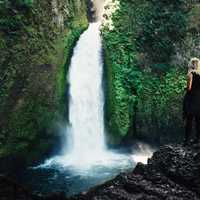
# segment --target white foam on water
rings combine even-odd
[[[140,162],[144,164],[147,164],[148,160],[148,159],[152,157],[153,153],[155,150],[153,148],[146,144],[142,143],[137,143],[137,147],[136,150],[137,148],[136,152],[134,149],[132,156],[131,156],[134,162],[136,163]]]

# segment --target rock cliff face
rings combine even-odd
[[[168,145],[160,148],[160,150],[154,153],[153,157],[149,160],[147,166],[139,163],[133,171],[133,172],[125,174],[121,174],[114,179],[100,186],[95,187],[88,192],[66,199],[64,193],[50,194],[49,196],[43,197],[33,196],[31,192],[20,186],[16,183],[0,175],[0,197],[5,200],[12,199],[18,200],[27,199],[34,200],[32,199],[45,200],[92,200],[150,200],[200,200],[200,146],[183,148],[185,147],[177,145],[176,146]]]
[[[65,97],[67,68],[74,44],[83,30],[88,26],[85,0],[34,0],[18,1],[14,2],[9,0],[0,2],[0,86],[0,157],[15,155],[26,157],[26,160],[33,160],[46,153],[56,140],[57,142],[59,125],[64,119],[64,115],[67,111]]]

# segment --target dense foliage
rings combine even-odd
[[[11,0],[2,0],[4,1],[0,1],[0,30],[7,31],[5,32],[10,33],[19,29],[28,24],[28,20],[25,20],[24,13],[28,14],[33,3],[33,0],[19,0],[15,1]],[[11,17],[12,15],[12,19]]]
[[[137,46],[139,51],[147,55],[148,59],[152,61],[156,68],[161,63],[161,68],[167,63],[169,63],[171,55],[175,53],[174,44],[182,40],[186,33],[186,0],[169,1],[161,0],[160,1],[156,0],[150,0],[148,5],[149,9],[144,15],[144,17],[141,21],[140,29],[137,34],[136,41]]]
[[[187,70],[187,66],[173,65],[177,60],[175,53],[177,46],[183,43],[187,34],[188,28],[188,18],[190,9],[199,5],[192,2],[190,4],[184,0],[174,1],[170,0],[166,1],[154,0],[120,0],[120,4],[119,8],[112,16],[114,28],[110,30],[109,27],[104,26],[103,31],[104,46],[105,52],[106,76],[107,82],[106,117],[108,132],[111,133],[109,137],[111,143],[117,143],[125,136],[130,136],[162,142],[177,137],[171,137],[171,135],[181,136],[180,132],[182,129],[182,100],[186,83],[185,76]]]
[[[20,155],[27,161],[32,161],[36,158],[43,155],[58,142],[60,136],[58,120],[61,124],[65,119],[64,115],[67,113],[66,102],[66,76],[68,64],[75,43],[83,31],[87,28],[88,24],[86,13],[86,6],[84,0],[73,0],[69,1],[65,0],[54,1],[44,0],[0,0],[0,97],[0,157],[12,155]],[[29,153],[29,157],[25,156]]]

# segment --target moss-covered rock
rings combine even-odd
[[[66,90],[67,82],[66,77],[69,62],[72,52],[74,46],[81,33],[87,28],[88,23],[86,13],[86,4],[84,0],[47,0],[41,1],[37,0],[31,1],[16,1],[16,3],[9,1],[1,1],[0,18],[0,52],[1,56],[0,61],[0,128],[0,157],[9,155],[18,154],[28,155],[28,160],[31,161],[46,153],[59,138],[58,126],[65,120],[65,115],[67,111],[66,102]]]

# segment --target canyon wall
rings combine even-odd
[[[26,162],[32,162],[48,152],[55,144],[59,140],[61,132],[59,130],[66,119],[67,113],[67,97],[66,93],[67,83],[67,73],[69,61],[75,43],[81,34],[88,26],[86,2],[83,0],[21,0],[15,2],[8,0],[0,1],[0,104],[0,159],[12,155],[16,155],[25,158]]]

